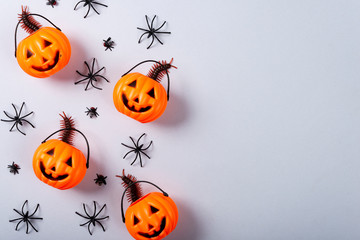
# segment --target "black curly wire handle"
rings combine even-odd
[[[14,36],[15,40],[15,59],[17,56],[17,30],[19,25],[21,21],[23,21],[24,18],[30,16],[36,16],[41,17],[47,21],[53,26],[60,31],[62,30],[58,27],[48,19],[45,17],[39,14],[27,14],[27,15],[22,17],[18,22],[15,29],[15,38]]]
[[[124,74],[120,77],[122,77],[126,75],[132,71],[134,69],[140,65],[148,62],[153,62],[158,64],[163,67],[164,67],[164,65],[158,61],[154,60],[147,60],[143,61],[137,64]],[[167,92],[167,101],[169,101],[169,97],[170,91],[169,93],[170,85],[170,80],[169,75],[167,70],[165,70],[167,77],[168,81]]]
[[[80,131],[74,128],[63,128],[65,129],[61,129],[56,131],[49,136],[44,140],[41,142],[44,143],[51,137],[57,133],[61,131],[70,130],[74,130],[80,133],[84,138],[86,142],[87,146],[87,152],[86,167],[89,168],[89,164],[90,152],[90,147],[87,139],[85,135]]]
[[[139,180],[141,181],[137,181],[130,184],[126,187],[123,193],[121,200],[121,209],[122,219],[125,224],[125,219],[123,207],[123,202],[126,191],[132,186],[137,183],[141,183],[141,182],[150,184],[152,185],[162,192],[165,197],[169,197],[169,195],[159,187],[156,185],[148,181],[147,181]]]

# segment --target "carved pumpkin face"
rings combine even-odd
[[[138,73],[131,73],[124,76],[119,80],[115,86],[113,94],[113,98],[114,104],[117,110],[122,113],[138,121],[143,123],[150,122],[160,117],[165,110],[167,105],[167,95],[166,91],[162,85],[158,82],[142,74]]]
[[[140,240],[146,240],[151,239],[153,240],[162,239],[167,236],[170,232],[174,230],[176,226],[178,218],[178,213],[176,205],[170,197],[165,196],[161,193],[157,192],[152,192],[133,203],[129,206],[125,214],[125,224],[129,232],[135,239]]]
[[[51,139],[40,145],[35,152],[33,159],[33,168],[36,175],[40,180],[49,185],[56,188],[63,190],[71,188],[77,185],[82,180],[85,175],[86,171],[86,161],[85,157],[81,151],[69,144],[57,139]]]
[[[50,76],[57,72],[68,64],[71,54],[71,48],[70,43],[66,36],[60,31],[51,27],[43,27],[38,30],[20,42],[17,48],[17,54],[16,54],[18,63],[25,72],[34,77],[43,78]]]

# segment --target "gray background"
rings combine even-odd
[[[22,1],[2,1],[0,59],[1,74],[0,109],[12,113],[11,102],[19,106],[26,101],[25,112],[36,112],[29,119],[37,126],[34,130],[29,125],[21,127],[28,135],[8,131],[12,124],[0,122],[0,145],[1,159],[0,190],[2,198],[0,210],[0,225],[1,239],[22,239],[26,235],[23,228],[18,232],[9,220],[18,217],[12,208],[20,209],[24,201],[28,198],[31,212],[37,203],[41,204],[39,215],[45,219],[35,223],[40,233],[32,231],[26,239],[131,239],[120,218],[120,198],[123,191],[120,180],[115,177],[123,169],[141,179],[154,182],[166,190],[178,205],[179,215],[178,226],[167,239],[213,240],[218,239],[343,239],[360,239],[360,150],[359,146],[360,136],[360,82],[360,2],[356,0],[315,0],[188,1],[117,1],[103,0],[109,8],[97,7],[101,15],[91,12],[85,20],[86,8],[73,9],[77,1],[61,0],[55,8],[46,5],[46,0]],[[84,180],[72,190],[60,191],[40,182],[32,171],[32,155],[43,139],[59,128],[59,114],[63,111],[73,116],[79,129],[88,137],[91,148],[91,163]],[[14,56],[14,31],[21,5],[29,5],[31,12],[44,15],[60,27],[70,40],[72,47],[72,55],[69,65],[59,73],[46,79],[37,79],[29,76],[20,69]],[[120,76],[137,63],[146,59],[167,60],[173,58],[178,69],[171,70],[171,98],[165,113],[153,123],[141,124],[117,112],[112,103],[113,88]],[[74,211],[81,211],[82,203],[90,204],[94,200],[107,205],[105,213],[110,219],[103,222],[107,229],[105,233],[97,226],[91,238],[86,228],[78,226],[85,221],[76,215]],[[84,85],[73,85],[80,78],[74,70],[85,71],[84,60],[89,62],[95,56],[99,67],[106,66],[105,75],[111,83],[101,82],[102,91],[91,89],[85,92]],[[143,168],[136,164],[130,167],[130,159],[121,159],[127,151],[120,143],[130,143],[129,136],[137,137],[147,132],[144,142],[155,141]],[[159,16],[157,24],[168,21],[164,30],[173,32],[170,36],[160,35],[165,45],[155,44],[147,51],[148,40],[136,43],[142,32],[135,27],[146,27],[144,14]],[[99,188],[93,181],[97,173],[107,175],[108,185]],[[102,42],[110,36],[117,44],[113,52],[105,51]],[[90,106],[98,107],[99,119],[89,119],[84,112]],[[9,173],[7,167],[13,160],[21,166],[20,174],[15,176]],[[77,134],[74,144],[85,152],[85,145],[81,136]],[[145,74],[151,66],[142,66],[137,70]],[[19,30],[19,40],[27,36],[23,30]],[[156,191],[150,187],[144,186],[144,192]]]

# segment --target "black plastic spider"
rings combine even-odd
[[[14,209],[12,209],[22,217],[10,220],[8,221],[10,222],[19,221],[16,226],[15,230],[18,231],[18,227],[22,221],[23,222],[26,224],[26,232],[28,235],[29,231],[29,224],[37,233],[38,231],[33,225],[30,220],[43,220],[43,218],[37,217],[33,217],[34,215],[37,211],[40,205],[38,203],[35,210],[32,214],[29,215],[29,211],[24,212],[24,207],[26,203],[27,205],[28,200],[27,199],[24,203],[20,213],[18,210]]]
[[[32,124],[27,120],[23,118],[25,118],[34,113],[33,112],[33,111],[23,116],[21,116],[21,114],[23,107],[25,103],[26,102],[23,102],[19,112],[17,110],[14,104],[12,104],[13,107],[15,111],[15,116],[11,116],[7,113],[4,111],[3,111],[7,117],[11,119],[12,120],[7,120],[1,119],[1,121],[8,122],[14,122],[14,123],[9,131],[12,131],[15,126],[17,130],[24,135],[27,135],[19,129],[18,125],[22,126],[23,125],[23,121],[29,124],[30,125],[34,128],[35,128],[33,124]]]
[[[154,21],[156,17],[156,14],[153,18],[151,22],[151,24],[149,24],[149,20],[147,15],[145,15],[146,20],[148,28],[149,29],[138,28],[140,27],[136,28],[143,31],[145,31],[140,37],[138,41],[138,43],[140,43],[142,38],[145,34],[148,34],[147,38],[153,37],[152,38],[152,40],[150,44],[147,48],[148,49],[151,47],[155,39],[156,38],[163,46],[163,42],[155,35],[158,34],[171,34],[171,32],[162,32],[157,30],[159,30],[165,25],[166,21],[164,21],[162,25],[158,28],[156,30],[153,26]]]
[[[53,9],[55,5],[56,6],[58,4],[56,0],[47,0],[46,6],[47,5],[53,6],[52,7]]]
[[[88,219],[88,221],[82,224],[80,224],[80,226],[84,226],[84,225],[88,224],[88,230],[91,236],[92,234],[92,232],[90,230],[90,225],[93,224],[95,228],[95,223],[98,223],[102,228],[105,233],[105,229],[104,227],[101,223],[100,221],[106,219],[110,217],[108,216],[100,218],[97,218],[97,217],[105,207],[106,205],[105,203],[102,208],[96,214],[96,203],[97,202],[93,201],[94,205],[94,212],[92,216],[89,215],[86,209],[85,204],[83,204],[84,211],[86,215],[86,216],[83,215],[77,212],[74,212],[78,215],[86,219]]]
[[[111,41],[111,37],[110,36],[107,40],[103,40],[104,42],[103,44],[105,48],[105,51],[109,49],[111,52],[114,47],[115,42],[113,41]]]
[[[14,175],[19,174],[19,171],[17,170],[21,169],[19,165],[13,162],[11,165],[8,165],[9,170],[10,168],[10,173],[13,173]]]
[[[82,0],[80,1],[75,5],[74,9],[75,11],[77,7],[81,2],[85,2],[84,3],[83,7],[87,7],[85,6],[88,5],[88,10],[85,16],[84,17],[85,19],[88,15],[91,7],[99,16],[100,14],[95,8],[93,5],[94,4],[100,5],[105,7],[109,7],[107,5],[97,2],[93,0]]]
[[[100,115],[97,113],[97,108],[93,107],[89,108],[91,109],[87,108],[87,111],[85,111],[86,114],[90,116],[90,118],[97,117]]]
[[[103,67],[99,70],[94,73],[95,58],[93,58],[91,70],[87,62],[85,60],[84,62],[88,70],[87,76],[81,73],[77,70],[76,71],[77,73],[85,78],[76,82],[75,81],[75,85],[84,81],[88,80],[88,82],[86,86],[85,91],[88,89],[89,84],[90,84],[95,88],[99,90],[102,90],[102,88],[96,87],[93,83],[93,81],[97,82],[98,81],[97,77],[98,77],[102,78],[108,82],[109,82],[105,77],[99,74],[97,74],[105,68],[106,67]]]
[[[106,180],[107,176],[104,176],[100,174],[96,174],[97,176],[98,177],[94,179],[95,183],[96,184],[100,186],[102,186],[102,184],[106,185]]]
[[[143,148],[143,146],[144,144],[139,145],[139,142],[141,138],[146,134],[144,132],[139,138],[135,144],[135,142],[131,136],[129,137],[132,141],[135,147],[129,146],[123,143],[121,143],[122,145],[127,147],[133,150],[131,150],[124,155],[123,159],[125,159],[125,158],[129,153],[133,152],[136,154],[135,158],[131,164],[132,166],[138,158],[139,156],[140,162],[141,167],[143,167],[142,162],[141,153],[145,155],[149,160],[151,158],[143,151],[146,150],[151,146],[152,142],[151,140],[150,144],[145,148]]]

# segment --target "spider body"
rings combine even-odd
[[[105,48],[105,51],[109,49],[111,52],[114,47],[115,42],[113,41],[111,41],[111,37],[110,36],[107,40],[103,40],[104,42],[103,44]]]
[[[127,155],[133,152],[135,153],[135,158],[131,164],[132,165],[134,164],[138,157],[139,157],[141,167],[143,167],[142,161],[141,154],[144,154],[149,160],[150,158],[144,151],[148,149],[152,144],[152,140],[150,143],[147,147],[143,148],[144,144],[139,144],[140,139],[146,134],[144,132],[139,138],[135,144],[135,142],[131,136],[129,137],[133,143],[134,145],[134,147],[126,145],[127,144],[121,143],[121,144],[126,147],[130,148],[131,150],[124,155],[123,159],[125,159]]]
[[[91,107],[89,108],[91,109],[87,108],[87,111],[84,112],[88,115],[86,116],[90,116],[90,118],[97,117],[100,115],[97,113],[97,108],[93,107]]]
[[[11,165],[8,165],[9,170],[10,168],[10,173],[13,173],[14,175],[19,174],[19,171],[17,170],[21,169],[19,165],[13,162]]]
[[[75,85],[87,80],[88,80],[87,85],[86,83],[85,91],[88,89],[89,85],[90,83],[91,85],[91,86],[99,90],[102,90],[102,88],[96,87],[93,82],[97,82],[98,80],[98,78],[103,78],[105,81],[110,82],[105,77],[99,74],[99,72],[103,70],[106,67],[103,67],[99,70],[95,72],[94,73],[95,58],[93,58],[92,65],[92,66],[90,69],[89,64],[85,61],[84,62],[87,68],[88,72],[87,74],[83,74],[76,70],[77,73],[85,78],[76,82],[75,81]]]
[[[29,224],[37,233],[38,231],[33,225],[30,220],[43,220],[43,218],[35,217],[33,217],[37,211],[39,207],[39,204],[37,204],[36,208],[32,214],[29,214],[29,211],[24,212],[24,207],[26,203],[27,205],[28,200],[26,200],[23,205],[21,211],[21,212],[15,209],[12,209],[22,217],[10,220],[8,221],[11,222],[18,221],[15,230],[18,231],[18,228],[21,222],[24,222],[26,225],[26,232],[28,235],[29,231]]]
[[[106,180],[107,176],[104,176],[100,174],[96,174],[97,176],[98,177],[94,179],[95,183],[96,184],[100,186],[104,185],[102,184],[106,185]]]
[[[10,116],[7,112],[3,111],[4,113],[10,120],[7,120],[1,119],[1,121],[8,122],[14,122],[14,123],[10,129],[9,131],[12,131],[15,126],[17,130],[24,135],[26,135],[25,133],[20,130],[18,125],[23,126],[23,122],[25,122],[32,126],[34,128],[35,128],[34,125],[27,120],[25,118],[34,113],[32,112],[31,112],[23,116],[21,116],[21,114],[23,107],[25,104],[25,102],[23,102],[19,112],[17,110],[14,104],[12,104],[13,107],[15,111],[15,116]]]
[[[101,14],[95,9],[94,4],[100,5],[105,7],[109,7],[107,5],[97,2],[93,0],[82,0],[80,1],[75,5],[74,9],[75,11],[77,7],[80,3],[84,3],[83,7],[84,7],[88,6],[88,9],[86,15],[83,17],[85,18],[87,17],[89,13],[91,8],[99,15]]]
[[[53,6],[52,7],[53,9],[55,5],[56,6],[58,4],[56,0],[48,0],[46,4],[47,5]]]
[[[151,47],[155,39],[161,44],[163,45],[163,42],[158,38],[156,34],[171,34],[171,32],[166,32],[158,31],[165,25],[166,21],[164,21],[162,25],[160,27],[156,28],[152,25],[154,25],[154,21],[156,17],[156,14],[153,18],[150,25],[148,17],[149,16],[145,15],[146,20],[148,28],[149,29],[139,28],[140,27],[136,28],[145,32],[139,37],[138,43],[140,43],[143,36],[145,36],[147,33],[147,38],[153,37],[152,38],[152,40],[150,44],[147,48],[148,49]]]
[[[86,215],[86,216],[81,214],[77,212],[74,212],[78,215],[88,220],[88,221],[82,224],[79,225],[81,226],[88,225],[88,230],[91,236],[92,234],[92,232],[90,230],[90,225],[93,224],[94,228],[96,223],[98,223],[102,228],[105,233],[105,229],[104,227],[100,221],[105,219],[109,218],[109,216],[98,218],[97,218],[98,216],[102,211],[105,208],[106,204],[104,204],[102,208],[98,211],[100,212],[96,212],[96,203],[97,202],[93,201],[94,205],[94,208],[93,215],[90,215],[87,211],[84,203],[83,206],[83,208]]]

